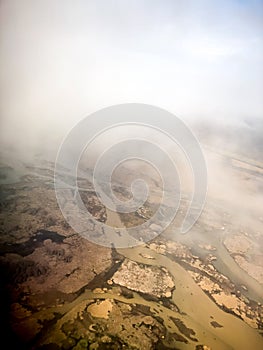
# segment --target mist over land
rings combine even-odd
[[[91,1],[55,1],[36,2],[32,1],[1,1],[1,139],[15,145],[31,144],[32,148],[47,147],[56,140],[60,141],[72,126],[90,113],[107,106],[120,103],[137,102],[152,104],[167,109],[182,119],[206,120],[211,124],[238,124],[247,123],[251,125],[257,120],[262,121],[262,1],[229,1],[217,2],[203,1],[199,4],[195,1],[167,1],[163,4],[158,1],[134,1],[130,3],[123,1],[99,1],[95,4]]]
[[[195,349],[262,349],[262,313],[263,257],[262,253],[263,195],[263,4],[261,0],[187,1],[61,1],[10,0],[0,2],[0,118],[0,147],[1,219],[0,236],[1,306],[3,338],[14,348],[37,349]],[[142,243],[138,247],[123,249],[98,245],[106,234],[99,224],[88,224],[86,235],[76,233],[62,215],[54,191],[54,164],[61,143],[73,127],[85,117],[103,108],[120,103],[144,103],[166,109],[184,122],[200,142],[207,165],[208,181],[207,196],[202,215],[187,235],[180,235],[180,226],[186,214],[194,188],[191,167],[181,149],[163,134],[150,128],[135,126],[116,127],[99,135],[80,157],[79,194],[86,208],[98,222],[117,228],[141,227],[157,210],[162,194],[161,172],[167,173],[165,165],[156,170],[139,160],[126,161],[114,170],[111,188],[118,199],[126,201],[131,198],[130,186],[133,180],[142,178],[149,187],[149,199],[133,213],[116,213],[108,209],[97,197],[92,180],[92,170],[101,154],[112,145],[134,136],[149,140],[165,149],[177,165],[180,178],[181,202],[174,222],[159,236],[157,223],[148,230],[139,228],[134,236]],[[75,191],[74,179],[63,169],[59,175],[69,191]],[[70,217],[78,221],[67,193],[63,199]],[[175,174],[167,174],[172,183]]]

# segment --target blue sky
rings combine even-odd
[[[25,0],[2,0],[1,5],[0,31],[1,49],[1,122],[3,128],[19,128],[23,125],[30,126],[32,130],[61,127],[61,120],[66,128],[74,124],[89,113],[109,105],[127,102],[140,102],[152,104],[165,108],[183,118],[211,118],[223,119],[262,118],[263,113],[263,1],[227,0],[219,1],[205,0],[127,1],[49,0],[45,1]]]

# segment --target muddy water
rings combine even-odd
[[[201,230],[194,227],[189,235],[175,234],[171,228],[165,233],[165,237],[172,240],[175,240],[190,247],[193,253],[203,259],[209,253],[208,251],[199,247],[196,243],[197,240],[201,240],[205,244],[213,245],[217,250],[209,252],[218,259],[212,263],[218,271],[228,277],[231,281],[237,285],[245,285],[248,289],[247,291],[243,290],[242,292],[245,296],[258,302],[263,303],[263,294],[262,285],[252,277],[247,274],[235,261],[228,252],[223,243],[224,238],[227,233],[222,234],[219,230]],[[231,231],[238,232],[237,228],[231,226]]]
[[[187,327],[192,328],[196,333],[195,337],[201,342],[209,345],[214,349],[222,350],[223,349],[261,349],[263,343],[262,338],[256,331],[239,319],[234,316],[223,311],[197,286],[189,274],[178,264],[172,261],[166,257],[153,252],[150,253],[156,260],[142,258],[140,254],[149,254],[149,249],[142,247],[135,247],[137,248],[119,250],[119,252],[128,258],[138,262],[158,266],[163,266],[167,268],[172,275],[174,279],[176,287],[172,297],[174,302],[185,315],[183,316],[177,313],[176,317],[180,318],[185,323]],[[213,328],[210,322],[213,320],[224,326],[221,328]],[[167,310],[163,310],[166,314],[166,323],[171,325],[168,316]],[[151,307],[158,310],[158,303],[152,302]]]
[[[216,247],[216,251],[210,252],[218,259],[212,263],[217,270],[227,276],[231,281],[237,285],[246,285],[248,291],[241,291],[245,296],[258,302],[263,303],[262,290],[262,285],[257,281],[246,273],[235,261],[230,255],[227,250],[223,244],[223,237],[222,232],[216,231],[212,232],[212,231],[206,232],[204,231],[200,232],[193,228],[191,234],[187,235],[175,234],[171,231],[165,233],[166,238],[177,241],[188,246],[188,247],[192,247],[193,254],[197,255],[203,259],[209,252],[201,248],[196,244],[196,240],[199,239],[205,243]]]
[[[221,310],[202,290],[194,281],[186,270],[185,270],[177,263],[164,256],[152,251],[150,253],[154,259],[146,259],[140,255],[149,254],[149,249],[142,246],[132,248],[124,249],[116,249],[120,254],[136,262],[150,265],[166,267],[173,277],[175,282],[176,288],[172,296],[173,301],[178,307],[181,313],[169,310],[157,302],[151,301],[146,301],[140,296],[134,293],[134,298],[127,300],[128,299],[121,300],[127,303],[134,303],[143,304],[151,307],[151,309],[155,314],[163,319],[165,325],[170,332],[178,332],[178,330],[172,321],[171,317],[179,318],[187,327],[193,329],[196,333],[194,337],[198,338],[198,343],[208,344],[213,350],[236,349],[242,350],[253,349],[262,349],[263,341],[258,332],[236,317]],[[108,218],[107,223],[115,227],[123,226],[117,213],[108,212]],[[187,344],[180,344],[180,349],[193,349],[196,343],[191,341]],[[215,328],[210,324],[213,320],[223,326],[222,328]],[[120,297],[113,294],[103,296],[120,300]]]

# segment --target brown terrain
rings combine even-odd
[[[226,204],[223,197],[215,201],[215,193],[211,192],[203,213],[189,234],[181,235],[178,229],[188,204],[187,195],[183,200],[175,222],[163,233],[153,240],[134,248],[120,249],[103,247],[92,243],[78,234],[67,224],[58,207],[53,186],[53,164],[44,163],[41,167],[26,167],[23,174],[13,181],[8,181],[13,168],[4,163],[1,168],[1,225],[0,248],[1,284],[1,313],[3,337],[10,343],[9,348],[30,349],[132,349],[136,350],[173,349],[239,349],[262,349],[263,344],[262,295],[263,272],[262,235],[262,218],[255,210],[254,217],[241,218]],[[97,220],[113,225],[135,226],[148,219],[157,208],[154,196],[133,214],[115,216],[103,206],[87,180],[88,192],[81,193],[83,202]],[[243,181],[250,181],[250,190],[253,191],[253,182],[262,184],[262,169],[254,166],[253,173],[247,171],[249,166],[240,159],[238,165],[230,163],[229,168]],[[120,176],[115,188],[120,199],[130,197],[123,185],[126,175]],[[159,186],[151,179],[152,190],[159,191]],[[95,225],[89,229],[96,231]]]

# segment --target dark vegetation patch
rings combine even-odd
[[[194,330],[185,326],[185,325],[181,320],[177,318],[171,317],[171,319],[174,323],[180,332],[183,334],[189,339],[193,341],[197,341],[199,340],[192,336],[196,335],[195,334]]]
[[[223,326],[215,321],[210,322],[210,324],[215,328],[222,328]]]
[[[42,230],[39,230],[25,242],[21,243],[1,243],[0,246],[0,255],[9,254],[7,253],[12,253],[20,255],[24,257],[29,255],[33,253],[35,249],[41,246],[45,240],[49,239],[53,242],[58,243],[62,243],[63,241],[66,237],[57,233],[58,232],[49,231],[41,229]]]

